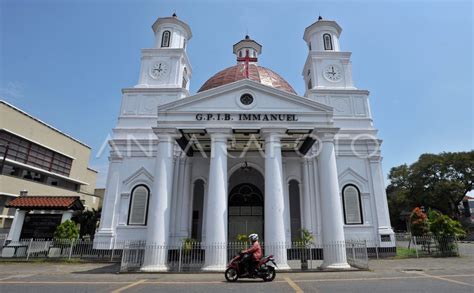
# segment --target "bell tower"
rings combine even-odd
[[[342,29],[335,21],[325,20],[320,16],[317,21],[305,29],[304,38],[307,44],[309,50],[303,72],[303,75],[306,87],[306,96],[310,95],[309,91],[313,89],[355,89],[353,85],[350,56],[351,52],[341,52],[340,48],[339,39]]]
[[[155,43],[154,48],[142,50],[141,67],[139,81],[135,88],[145,88],[162,89],[162,91],[169,91],[175,93],[177,99],[189,96],[189,83],[192,72],[191,66],[186,52],[187,42],[191,39],[192,35],[191,29],[186,23],[179,19],[175,13],[170,17],[158,18],[152,26],[155,36]]]

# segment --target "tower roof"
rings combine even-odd
[[[262,46],[257,42],[249,37],[249,35],[246,35],[244,39],[240,41],[233,45],[233,53],[236,54],[237,54],[237,52],[243,48],[252,48],[257,51],[258,54],[261,54]]]
[[[189,25],[182,21],[177,17],[175,13],[174,12],[173,16],[169,17],[158,18],[152,26],[153,32],[157,33],[159,26],[166,23],[167,24],[171,23],[180,26],[184,29],[188,36],[188,41],[192,36],[192,32],[189,26]]]
[[[278,74],[271,70],[267,68],[253,64],[249,64],[249,79],[274,88],[294,94],[296,93],[289,83]],[[214,88],[240,80],[245,79],[247,77],[243,74],[241,65],[234,65],[236,66],[229,67],[219,72],[206,81],[198,91],[200,92]]]
[[[308,42],[310,37],[310,34],[315,30],[319,28],[330,27],[334,29],[339,36],[342,31],[342,29],[336,21],[330,20],[325,20],[320,16],[317,21],[312,24],[305,29],[304,36],[303,35],[304,40]]]

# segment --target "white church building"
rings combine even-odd
[[[187,52],[192,33],[188,25],[174,15],[158,19],[152,26],[156,40],[154,48],[142,50],[139,83],[132,88],[124,88],[120,113],[110,143],[109,170],[100,226],[94,240],[99,243],[140,240],[155,246],[177,245],[189,237],[205,244],[225,244],[234,241],[239,234],[258,233],[265,244],[265,254],[274,254],[280,268],[287,268],[287,244],[300,237],[302,229],[308,230],[322,247],[347,240],[366,240],[373,246],[395,249],[394,235],[390,223],[381,162],[380,144],[370,111],[368,91],[356,88],[352,80],[351,52],[341,51],[339,39],[342,29],[335,21],[319,19],[304,30],[303,38],[309,48],[302,74],[306,90],[302,97],[281,76],[257,63],[263,47],[248,36],[233,46],[237,64],[221,71],[209,78],[195,94],[190,94],[189,87],[193,71]],[[206,251],[204,270],[222,270],[229,258],[223,248]],[[324,251],[323,268],[348,268],[345,249]],[[166,256],[147,252],[142,271],[161,271],[167,269]]]

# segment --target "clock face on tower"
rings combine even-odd
[[[334,82],[340,81],[342,78],[342,71],[340,67],[336,65],[330,65],[326,67],[323,72],[324,77],[329,81]]]
[[[153,79],[158,79],[164,76],[168,73],[169,69],[167,64],[163,62],[158,62],[156,63],[155,63],[150,67],[149,74]]]

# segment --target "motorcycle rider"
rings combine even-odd
[[[260,260],[262,256],[262,250],[260,244],[258,240],[259,239],[258,234],[250,234],[248,237],[252,244],[252,246],[246,250],[242,251],[245,255],[242,260],[242,262],[247,270],[248,274],[253,274],[255,270],[255,266]]]

